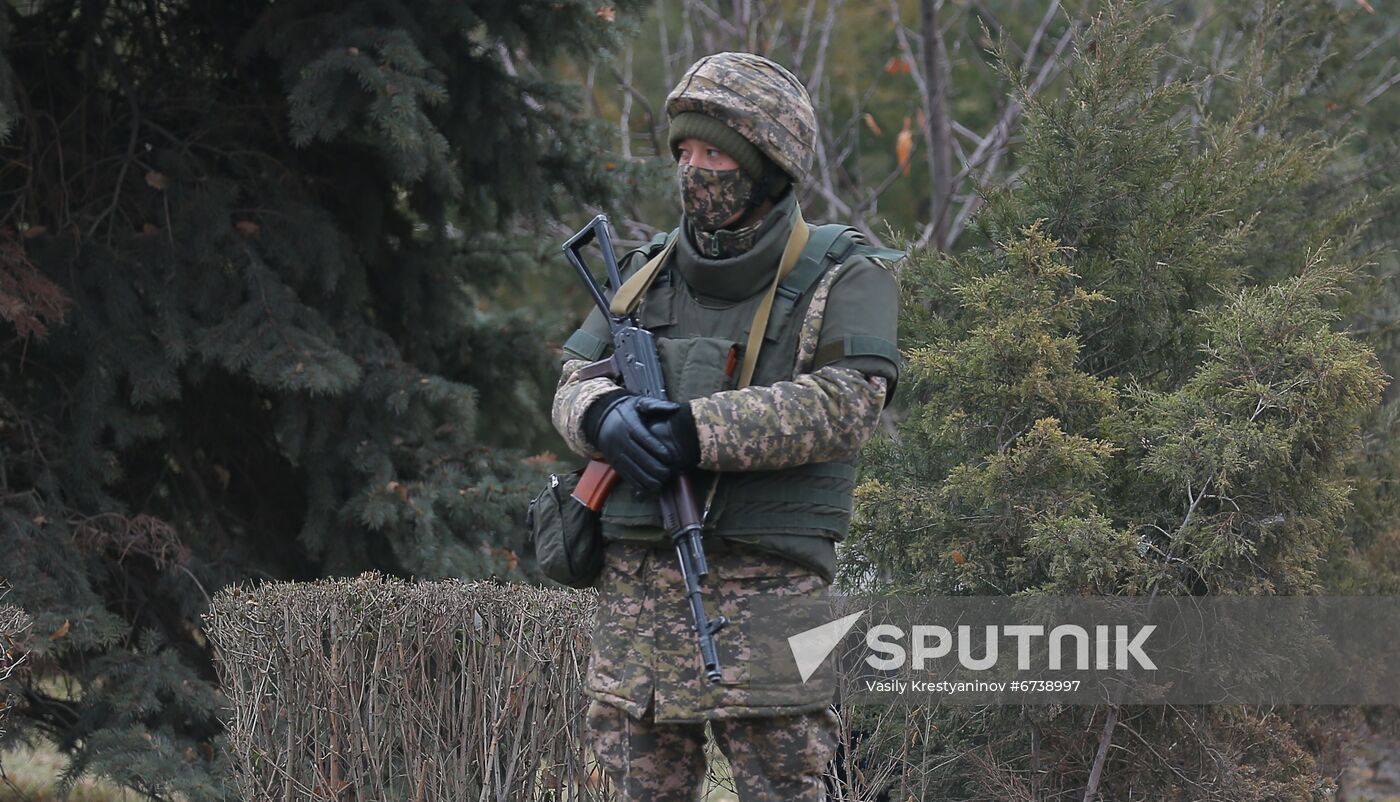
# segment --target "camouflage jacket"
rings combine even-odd
[[[898,376],[898,365],[885,355],[832,351],[828,345],[863,337],[894,344],[898,298],[894,276],[873,260],[858,256],[828,269],[798,309],[804,316],[790,343],[765,341],[753,386],[689,398],[699,434],[702,471],[774,470],[804,464],[854,458],[873,432]],[[782,220],[767,231],[749,252],[730,259],[705,259],[683,234],[673,257],[682,285],[651,290],[638,313],[643,324],[660,336],[718,335],[739,341],[771,279],[791,227]],[[599,355],[574,353],[566,347],[563,368],[552,406],[553,423],[573,452],[590,459],[600,456],[581,430],[584,414],[591,403],[617,387],[609,378],[579,381],[574,372]],[[607,339],[607,324],[595,309],[581,330],[602,341]],[[713,331],[714,317],[704,313],[723,304],[730,304],[729,331]],[[635,251],[624,264],[624,278],[644,261]],[[790,196],[770,214],[789,215],[793,204]]]
[[[752,386],[729,390],[702,380],[704,364],[686,370],[669,363],[703,363],[699,348],[672,348],[709,337],[723,343],[744,341],[754,308],[770,283],[792,224],[780,218],[746,254],[730,259],[706,259],[685,238],[677,243],[669,286],[652,286],[638,312],[640,322],[658,335],[671,396],[690,403],[700,439],[700,488],[712,471],[732,479],[778,479],[831,465],[849,468],[849,478],[820,478],[849,501],[856,455],[872,434],[899,374],[893,347],[898,297],[894,276],[876,261],[858,256],[829,267],[764,342]],[[654,525],[610,530],[606,565],[598,586],[601,599],[587,686],[591,696],[640,716],[650,707],[659,721],[688,721],[735,716],[780,715],[818,709],[831,702],[831,683],[818,678],[803,684],[749,684],[745,600],[753,596],[824,596],[835,565],[833,533],[804,531],[787,524],[791,516],[751,514],[759,524],[747,534],[714,538],[707,518],[706,546],[713,570],[705,591],[707,606],[736,622],[717,637],[725,672],[723,683],[711,686],[700,678],[694,641],[674,553]],[[568,347],[552,410],[555,425],[576,454],[594,459],[600,456],[581,429],[587,406],[618,386],[608,379],[579,380],[575,371],[602,354],[599,347],[586,354]],[[595,310],[581,331],[598,343],[607,339],[607,325]],[[646,261],[634,252],[624,263],[624,278]],[[848,524],[849,507],[832,506],[830,516]],[[886,342],[889,350],[854,348],[842,344]],[[793,209],[790,200],[773,212],[785,216]]]

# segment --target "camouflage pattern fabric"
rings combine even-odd
[[[552,406],[552,420],[556,429],[573,453],[588,459],[602,459],[602,454],[587,439],[583,429],[584,416],[588,408],[595,400],[620,387],[612,380],[604,376],[580,382],[575,375],[576,371],[589,364],[587,360],[573,359],[564,363]]]
[[[649,714],[658,723],[696,722],[705,720],[797,714],[825,708],[834,697],[835,677],[828,665],[806,681],[751,683],[753,668],[763,660],[791,659],[790,654],[764,654],[761,649],[772,644],[752,641],[750,600],[759,597],[826,598],[828,585],[815,571],[789,560],[707,537],[706,544],[710,573],[703,586],[706,607],[711,616],[725,615],[731,623],[715,637],[723,680],[716,685],[704,680],[682,580],[674,549],[616,540],[607,544],[604,572],[598,581],[599,603],[586,688],[591,697],[626,711],[636,720]]]
[[[834,283],[854,261],[849,261],[831,266],[821,278],[806,311],[799,333],[797,353],[793,375],[800,375],[811,371],[819,341],[826,307]]]
[[[683,208],[688,219],[697,228],[703,231],[714,231],[721,228],[734,217],[745,210],[755,187],[755,181],[738,169],[722,170],[707,169],[685,164],[678,167],[678,180]],[[754,225],[755,231],[762,221]]]
[[[887,384],[882,376],[867,377],[858,370],[830,365],[783,382],[717,393],[690,401],[700,445],[700,469],[716,471],[774,470],[815,462],[854,460],[877,426],[884,401]]]
[[[690,401],[701,448],[700,469],[716,471],[771,470],[814,462],[853,459],[877,427],[888,383],[882,376],[867,377],[854,369],[826,366],[810,374],[798,375],[793,381],[718,393]],[[587,459],[603,458],[582,432],[583,417],[591,403],[619,386],[607,377],[578,381],[573,373],[588,363],[583,360],[570,360],[564,364],[552,408],[552,421],[572,452]]]
[[[772,219],[770,215],[745,227],[733,229],[721,229],[709,232],[693,227],[689,228],[690,240],[699,254],[710,259],[726,259],[746,253],[752,248],[765,231]]]
[[[712,727],[714,738],[731,765],[735,787],[742,802],[765,802],[772,800],[815,802],[824,799],[823,775],[834,753],[836,718],[829,708],[802,714],[756,719],[731,719],[714,721]],[[696,799],[706,772],[704,723],[658,724],[649,718],[634,719],[621,709],[595,700],[589,706],[587,717],[593,749],[609,780],[619,792],[619,802],[691,802]]]
[[[776,62],[754,54],[726,52],[704,57],[691,67],[668,96],[665,108],[669,119],[682,112],[697,112],[719,119],[750,142],[786,172],[795,183],[800,183],[808,172],[815,152],[816,117],[808,92],[794,75]]]

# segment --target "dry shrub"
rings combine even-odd
[[[30,626],[30,618],[20,609],[12,605],[0,604],[0,737],[4,734],[4,719],[14,699],[6,687],[6,681],[13,675],[25,658],[21,638]],[[3,588],[0,588],[0,599],[4,596]]]
[[[318,800],[453,800],[602,799],[605,792],[586,759],[583,687],[596,595],[513,584],[403,581],[368,572],[358,578],[227,588],[216,597],[206,620],[222,685],[229,698],[228,749],[241,799]]]

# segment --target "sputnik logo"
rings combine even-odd
[[[806,683],[865,612],[860,611],[790,636],[788,642],[799,671],[802,682]]]

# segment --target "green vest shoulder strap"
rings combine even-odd
[[[676,228],[669,232],[663,231],[656,234],[648,244],[637,249],[643,261],[649,260],[661,251],[673,237],[679,235],[680,229]],[[664,267],[651,286],[665,286],[670,284],[670,270],[669,265]]]
[[[905,256],[903,252],[861,242],[858,229],[840,224],[815,225],[794,269],[781,281],[777,290],[767,332],[778,332],[785,326],[793,308],[801,297],[812,288],[829,267],[853,256],[865,256],[897,262]],[[607,347],[608,343],[580,329],[564,344],[565,348],[590,360],[599,359]],[[629,252],[624,260],[636,252],[645,260],[653,257],[674,237],[680,235],[680,228],[656,234],[648,244]],[[671,284],[672,267],[667,263],[650,286],[659,287]]]
[[[574,332],[563,344],[564,350],[590,361],[597,361],[612,343],[587,331],[581,327]],[[679,234],[679,227],[669,232],[659,232],[647,244],[624,253],[620,263],[625,265],[635,254],[639,254],[643,262],[652,258],[665,246],[669,239]],[[663,285],[669,283],[669,270],[664,270],[653,285]]]
[[[904,257],[904,252],[863,243],[857,229],[840,224],[815,225],[794,269],[779,283],[768,332],[777,332],[785,325],[792,309],[803,295],[814,286],[829,267],[840,263],[853,256],[867,256],[895,261]]]

